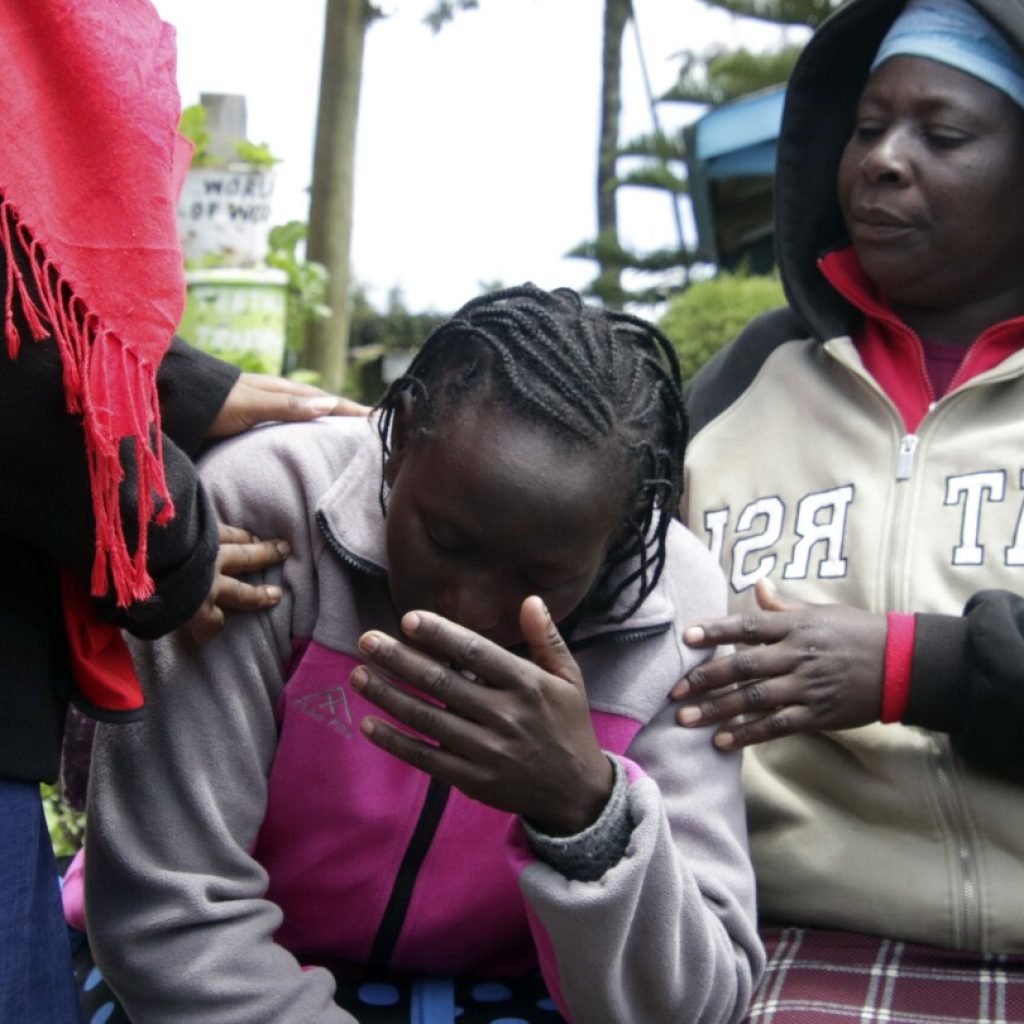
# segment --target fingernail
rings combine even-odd
[[[372,737],[374,730],[374,722],[370,719],[367,718],[362,720],[360,724],[360,729],[363,734],[368,737]]]
[[[361,636],[359,640],[359,648],[369,653],[375,652],[380,645],[380,636],[375,633],[368,633]]]
[[[365,687],[369,680],[369,671],[364,667],[360,666],[353,671],[350,676],[350,682],[354,689],[361,692]]]
[[[280,599],[283,593],[282,588],[275,585],[268,585],[264,587],[264,592],[267,600],[273,603],[277,603]]]
[[[702,715],[699,709],[695,707],[685,707],[680,710],[678,717],[680,722],[684,725],[693,725],[698,723],[702,720]]]
[[[692,626],[685,629],[683,635],[684,642],[689,645],[693,645],[702,642],[705,638],[705,632],[703,628],[698,626]]]
[[[289,543],[285,541],[275,541],[275,548],[278,554],[282,557],[287,557],[291,552],[291,547]]]
[[[715,746],[720,749],[725,750],[731,749],[734,745],[734,735],[728,732],[719,732],[714,737],[713,741]]]
[[[338,403],[337,398],[330,396],[314,397],[307,400],[307,407],[318,415],[325,415],[334,411]]]
[[[402,619],[402,628],[407,633],[415,633],[421,625],[421,616],[416,612],[408,612]]]
[[[680,680],[673,689],[671,695],[673,699],[681,699],[688,695],[690,691],[690,686],[686,680]]]

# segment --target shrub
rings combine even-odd
[[[40,788],[47,825],[55,856],[62,857],[73,855],[81,846],[84,840],[85,822],[85,813],[72,808],[65,800],[60,785],[49,785],[43,784]]]
[[[689,381],[699,368],[717,351],[738,334],[747,323],[760,313],[785,303],[781,282],[776,275],[756,275],[721,272],[714,278],[693,283],[684,291],[672,299],[658,326],[672,342],[679,356],[684,382]]]

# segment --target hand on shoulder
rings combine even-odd
[[[783,598],[768,579],[759,580],[755,591],[759,610],[695,624],[684,630],[684,640],[690,647],[707,648],[736,644],[736,652],[704,661],[673,689],[671,697],[682,702],[677,718],[684,727],[719,725],[713,740],[718,748],[729,750],[800,732],[853,728],[878,720],[881,710],[887,630],[886,617],[847,606],[807,604]]]

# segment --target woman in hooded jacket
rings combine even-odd
[[[683,726],[718,724],[714,742],[722,749],[746,748],[744,774],[761,918],[772,961],[750,1018],[775,1022],[861,1020],[1024,1021],[1024,599],[1024,173],[1024,4],[1019,0],[851,0],[821,26],[800,58],[788,87],[776,176],[776,245],[789,306],[759,318],[693,380],[683,518],[720,558],[731,585],[731,616],[692,624],[683,637],[695,647],[737,643],[736,654],[705,662],[675,688]]]

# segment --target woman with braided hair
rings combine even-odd
[[[668,694],[674,681],[708,655],[681,644],[681,624],[724,611],[724,582],[710,555],[675,519],[687,429],[675,358],[667,341],[644,321],[587,307],[574,292],[524,286],[471,301],[429,337],[405,376],[391,386],[373,419],[255,430],[212,451],[201,468],[219,515],[290,543],[292,557],[265,574],[284,594],[267,615],[236,618],[202,648],[182,632],[135,652],[151,705],[147,718],[121,730],[101,729],[94,757],[85,873],[89,930],[97,962],[134,1024],[200,1020],[207,1024],[340,1024],[344,1022],[508,1020],[648,1024],[739,1021],[761,969],[736,756],[716,750],[706,734],[677,728]]]

